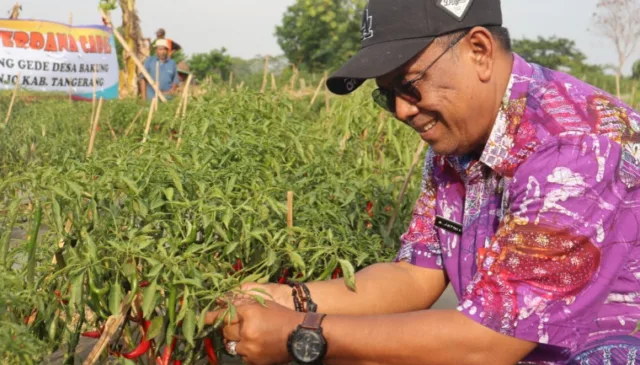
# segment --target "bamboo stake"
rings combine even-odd
[[[295,87],[298,75],[298,70],[296,65],[294,63],[293,68],[293,70],[292,75],[290,81],[290,88],[293,92],[295,89]]]
[[[132,58],[134,62],[139,69],[142,73],[146,80],[154,90],[159,97],[162,102],[167,102],[166,98],[160,91],[158,85],[154,82],[142,63],[134,53],[129,46],[117,29],[118,28],[113,27],[109,20],[109,26],[113,32],[114,36],[119,41],[123,48]],[[110,19],[108,18],[102,9],[99,9],[102,17],[105,19]]]
[[[230,73],[229,82],[229,88],[231,88],[233,84],[234,73],[232,72]]]
[[[155,76],[156,76],[155,80],[159,83],[160,67],[159,61],[157,61],[156,64],[156,72]],[[157,112],[158,104],[157,100],[156,100],[154,112]],[[155,98],[157,99],[159,96],[158,92],[157,94],[156,92]]]
[[[265,62],[264,66],[263,79],[261,88],[260,93],[264,93],[266,88],[268,71],[269,65],[269,55],[265,56]]]
[[[325,78],[323,77],[317,87],[310,103],[309,107],[311,107],[314,103],[324,83]]]
[[[277,89],[277,85],[274,73],[271,73],[271,87],[272,91],[276,91]]]
[[[120,313],[117,315],[113,315],[108,318],[105,324],[104,330],[100,338],[82,365],[91,365],[95,364],[108,345],[111,341],[113,336],[118,332],[118,330],[125,320],[130,308],[132,304],[130,300],[131,293],[126,295],[120,307]]]
[[[146,143],[146,142],[150,128],[154,112],[155,104],[157,104],[158,100],[157,98],[154,98],[151,103],[147,121],[142,142],[143,144]]]
[[[289,228],[293,228],[293,200],[294,194],[292,191],[288,191],[287,196],[287,224]]]
[[[111,125],[109,120],[107,118],[106,124],[107,122],[107,125],[110,130],[112,137],[114,141],[117,141],[117,137],[115,132]]]
[[[101,97],[98,103],[95,120],[94,121],[92,125],[91,135],[90,138],[89,145],[87,153],[87,157],[91,156],[92,152],[93,152],[95,140],[97,132],[97,129],[100,117],[101,110],[103,102],[103,98]]]
[[[406,193],[407,188],[416,166],[423,151],[426,145],[426,144],[422,139],[419,145],[413,158],[412,164],[403,185],[402,189],[398,198],[396,202],[396,207],[387,227],[387,236],[390,235],[393,225],[397,217],[399,211],[399,207]]]
[[[176,146],[178,150],[182,142],[182,136],[184,131],[184,127],[186,122],[186,119],[185,119],[188,102],[189,89],[191,82],[192,75],[189,75],[188,80],[187,78],[188,83],[183,94],[184,104],[182,112],[182,119],[179,131],[179,134]]]
[[[325,71],[324,76],[324,80],[325,80],[324,84],[325,102],[325,109],[327,113],[330,112],[330,103],[329,98],[330,96],[328,88],[326,82],[327,79],[328,81],[328,73],[329,72]]]
[[[97,70],[94,71],[93,80],[93,89],[92,104],[92,108],[91,119],[90,119],[92,126],[95,119],[96,105],[96,84],[97,74]]]
[[[190,89],[190,87],[192,80],[193,75],[190,74],[187,78],[185,87],[182,94],[175,114],[175,118],[176,118],[181,115],[180,114],[183,108],[183,104],[185,103],[188,98],[188,94]],[[184,116],[184,111],[183,114]]]
[[[125,136],[128,136],[130,133],[135,123],[141,115],[144,109],[140,109],[128,127],[125,132]]]
[[[7,114],[5,120],[5,125],[8,125],[12,112],[12,111],[18,91],[20,87],[21,81],[21,73],[18,73],[16,83],[12,97]]]

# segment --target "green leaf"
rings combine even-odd
[[[174,189],[172,188],[168,188],[164,191],[166,198],[170,201],[172,201],[174,196]]]
[[[229,228],[229,224],[231,220],[233,215],[233,211],[231,208],[227,208],[227,209],[223,218],[223,222],[224,226],[228,229]]]
[[[120,313],[121,304],[123,300],[123,297],[121,285],[119,281],[115,281],[111,286],[109,296],[109,310],[112,315],[116,315]]]
[[[50,188],[57,194],[67,199],[72,200],[72,198],[68,195],[60,188],[56,186],[51,186]]]
[[[151,323],[147,333],[147,339],[149,340],[154,339],[159,336],[162,332],[163,327],[164,323],[164,317],[158,316],[151,320]]]
[[[84,287],[84,283],[85,271],[82,272],[72,277],[70,282],[71,286],[70,295],[70,303],[73,307],[71,308],[79,308],[82,302],[83,291]]]
[[[341,267],[342,272],[344,276],[344,279],[346,284],[352,291],[356,291],[355,275],[355,271],[353,266],[352,265],[349,261],[343,259],[339,259],[338,261]]]
[[[135,265],[131,262],[128,262],[122,265],[122,270],[123,274],[127,277],[132,277],[132,276],[137,274],[137,270]]]
[[[293,251],[288,251],[288,254],[294,266],[302,270],[304,270],[306,266],[302,258],[297,252]]]
[[[195,346],[194,342],[194,338],[196,326],[196,316],[194,310],[190,309],[186,313],[183,323],[183,334],[188,343],[192,346]]]
[[[176,171],[172,169],[168,169],[167,171],[169,174],[174,184],[174,185],[180,194],[184,197],[184,191],[182,183],[180,177]]]
[[[144,316],[147,319],[151,318],[152,312],[155,306],[156,301],[157,287],[158,289],[157,281],[154,280],[148,287],[144,289],[143,296],[143,303],[142,308]]]
[[[56,198],[52,199],[52,206],[53,218],[57,229],[59,234],[62,234],[64,229],[62,221],[61,209],[59,204]]]
[[[72,181],[68,180],[67,179],[66,183],[71,190],[79,197],[82,196],[83,190],[80,186]]]
[[[140,191],[136,185],[136,183],[130,179],[126,177],[121,177],[121,179],[127,186],[130,190],[130,192],[134,195],[138,195]]]
[[[160,263],[152,268],[149,272],[148,277],[151,278],[156,278],[157,276],[164,267],[164,266],[165,265]]]
[[[225,247],[224,252],[225,255],[228,255],[233,252],[237,248],[240,243],[236,241],[229,244]]]
[[[277,256],[274,250],[270,249],[268,249],[267,257],[266,262],[267,267],[269,267],[273,266],[277,258]]]

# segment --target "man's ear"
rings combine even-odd
[[[469,48],[469,55],[473,64],[475,65],[477,76],[481,82],[488,82],[492,76],[498,46],[496,41],[490,32],[485,27],[475,27],[469,31],[467,38],[467,44]]]

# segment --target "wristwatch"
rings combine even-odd
[[[322,321],[326,315],[313,312],[307,312],[303,323],[296,328],[291,334],[288,339],[287,346],[289,353],[293,358],[297,364],[303,364],[320,365],[327,352],[327,343],[324,337],[321,325]]]

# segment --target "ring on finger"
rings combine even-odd
[[[228,341],[226,344],[226,349],[229,354],[229,355],[234,356],[238,355],[237,354],[236,348],[238,343],[237,341]]]

